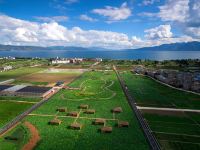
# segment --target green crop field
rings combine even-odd
[[[79,78],[70,84],[71,87],[79,87],[79,90],[62,90],[51,98],[49,101],[33,112],[29,116],[24,119],[24,121],[28,121],[36,127],[40,134],[41,139],[38,144],[35,148],[36,150],[57,149],[62,150],[71,149],[100,149],[98,150],[107,149],[133,149],[138,150],[149,149],[148,144],[128,103],[123,93],[119,83],[116,76],[113,72],[106,73],[102,72],[86,72]],[[102,118],[106,119],[106,126],[111,126],[113,129],[112,133],[102,133],[98,130],[103,126],[99,125],[93,125],[92,122],[97,118]],[[85,104],[89,105],[89,109],[95,109],[95,114],[85,114],[83,109],[79,109],[80,104]],[[69,128],[70,123],[79,123],[83,125],[82,130],[74,130]],[[55,117],[63,122],[58,126],[52,126],[47,123]],[[129,127],[121,128],[117,127],[116,125],[119,120],[122,121],[128,121],[130,125]],[[116,107],[121,107],[123,110],[123,112],[118,114],[113,114],[111,110]],[[78,117],[73,117],[67,116],[67,113],[73,111],[78,111]],[[66,112],[59,112],[55,111],[60,107],[68,108]]]
[[[182,149],[189,150],[195,150],[200,149],[200,122],[200,115],[197,113],[185,113],[185,115],[181,116],[174,116],[164,115],[152,114],[144,113],[144,116],[148,122],[156,137],[160,143],[163,148],[165,149],[184,150]]]
[[[150,110],[148,111],[143,111],[143,115],[149,124],[151,129],[160,143],[161,147],[164,149],[184,150],[193,149],[200,149],[200,115],[197,113],[172,112],[165,112],[159,111],[155,112]],[[128,87],[136,101],[138,106],[157,107],[169,107],[178,108],[199,109],[200,107],[200,96],[193,94],[188,93],[173,89],[156,82],[148,77],[138,75],[134,75],[130,72],[121,72],[121,75],[125,81]]]
[[[196,109],[200,109],[200,96],[198,95],[193,94],[184,92],[168,87],[156,82],[153,80],[147,77],[138,75],[134,75],[130,72],[122,72],[121,74],[130,90],[132,95],[136,98],[137,105],[141,106],[158,107],[164,107],[181,108]]]
[[[13,102],[5,101],[0,101],[0,128],[4,126],[7,123],[13,119],[18,115],[25,111],[25,110],[29,108],[34,104],[24,103]]]
[[[0,81],[11,79],[13,79],[29,74],[34,73],[39,71],[44,70],[44,68],[32,67],[33,68],[28,67],[24,67],[22,68],[16,69],[4,72],[0,72]]]

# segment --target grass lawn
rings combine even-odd
[[[4,72],[0,72],[0,81],[11,79],[14,79],[19,77],[22,76],[33,73],[44,70],[44,68],[32,67],[33,68],[29,67],[24,67],[22,68],[16,69]]]
[[[81,77],[70,84],[70,86],[75,87],[80,87],[80,90],[63,90],[58,93],[49,101],[33,112],[31,113],[35,116],[30,115],[24,119],[28,121],[35,126],[38,130],[41,136],[41,140],[35,148],[37,150],[55,149],[64,150],[68,149],[73,150],[80,149],[84,150],[91,149],[100,149],[98,150],[107,149],[105,150],[113,149],[111,150],[118,149],[131,149],[140,150],[149,149],[148,144],[128,103],[122,91],[116,76],[113,72],[106,74],[102,72],[86,72]],[[106,126],[111,126],[113,129],[112,133],[108,134],[104,134],[99,132],[100,126],[91,125],[96,118],[101,118],[108,119],[106,122]],[[58,112],[55,110],[59,107],[66,107],[68,112],[75,111],[79,112],[80,116],[76,118],[67,117],[66,113]],[[90,109],[95,109],[97,113],[93,114],[86,114],[78,108],[80,104],[88,104]],[[69,129],[69,125],[74,122],[80,123],[84,126],[80,131]],[[117,120],[128,121],[130,125],[128,128],[120,128],[116,127]],[[47,123],[54,118],[56,117],[62,121],[61,125],[57,126],[52,126]],[[118,106],[122,107],[123,111],[122,113],[114,115],[110,110]],[[53,116],[41,116],[45,114]]]
[[[196,109],[200,109],[200,96],[194,94],[188,93],[173,89],[156,82],[153,80],[149,78],[144,76],[134,75],[130,72],[123,72],[121,74],[129,88],[129,89],[134,97],[135,97],[136,101],[139,106],[161,107],[170,107],[179,108]]]
[[[200,149],[200,124],[196,121],[200,120],[200,114],[194,113],[188,113],[182,116],[172,116],[166,115],[150,114],[144,113],[144,116],[154,133],[161,145],[164,149],[172,149],[176,150],[179,149],[184,150],[193,149],[195,150]]]
[[[7,102],[1,101],[0,102],[0,128],[4,126],[4,125],[10,121],[18,115],[25,111],[25,110],[29,108],[34,104],[20,103],[15,102],[11,102],[5,101]]]

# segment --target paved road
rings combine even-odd
[[[124,92],[131,107],[137,118],[141,128],[142,129],[147,140],[152,150],[161,150],[161,148],[158,142],[152,133],[152,132],[147,123],[144,119],[141,113],[137,108],[136,103],[135,105],[135,101],[132,96],[131,96],[129,91],[128,88],[125,83],[120,76],[115,66],[113,66],[113,68],[117,76],[121,86]]]
[[[200,110],[192,109],[184,109],[170,108],[164,108],[150,107],[143,107],[137,106],[138,109],[145,110],[154,110],[167,111],[175,111],[188,112],[195,112],[200,113]]]

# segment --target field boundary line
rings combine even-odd
[[[200,145],[200,143],[187,142],[175,140],[158,140],[161,141],[167,141],[171,142],[184,143],[192,144],[196,144]]]
[[[165,132],[153,131],[155,133],[165,134],[174,135],[179,135],[183,136],[181,135],[186,136],[195,137],[199,137],[200,139],[200,135],[195,135],[185,134],[173,133]]]
[[[55,115],[45,114],[28,114],[28,116],[32,116],[45,117],[55,117]],[[99,117],[95,118],[93,117],[89,118],[91,117],[80,117],[77,119],[85,119],[90,120],[101,119]],[[57,118],[76,118],[78,117],[68,116],[59,116],[58,114]],[[112,121],[118,121],[118,119],[108,118],[104,118],[105,120]]]
[[[151,107],[145,107],[137,106],[138,109],[143,110],[152,110],[167,111],[174,111],[189,112],[193,112],[200,113],[200,110],[194,109],[188,109],[174,108],[165,108]]]

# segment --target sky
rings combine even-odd
[[[49,46],[67,46],[90,47],[97,47],[113,49],[133,49],[142,47],[155,46],[165,44],[180,42],[200,41],[200,0],[126,0],[128,1],[120,0],[0,0],[0,44],[13,45]]]

